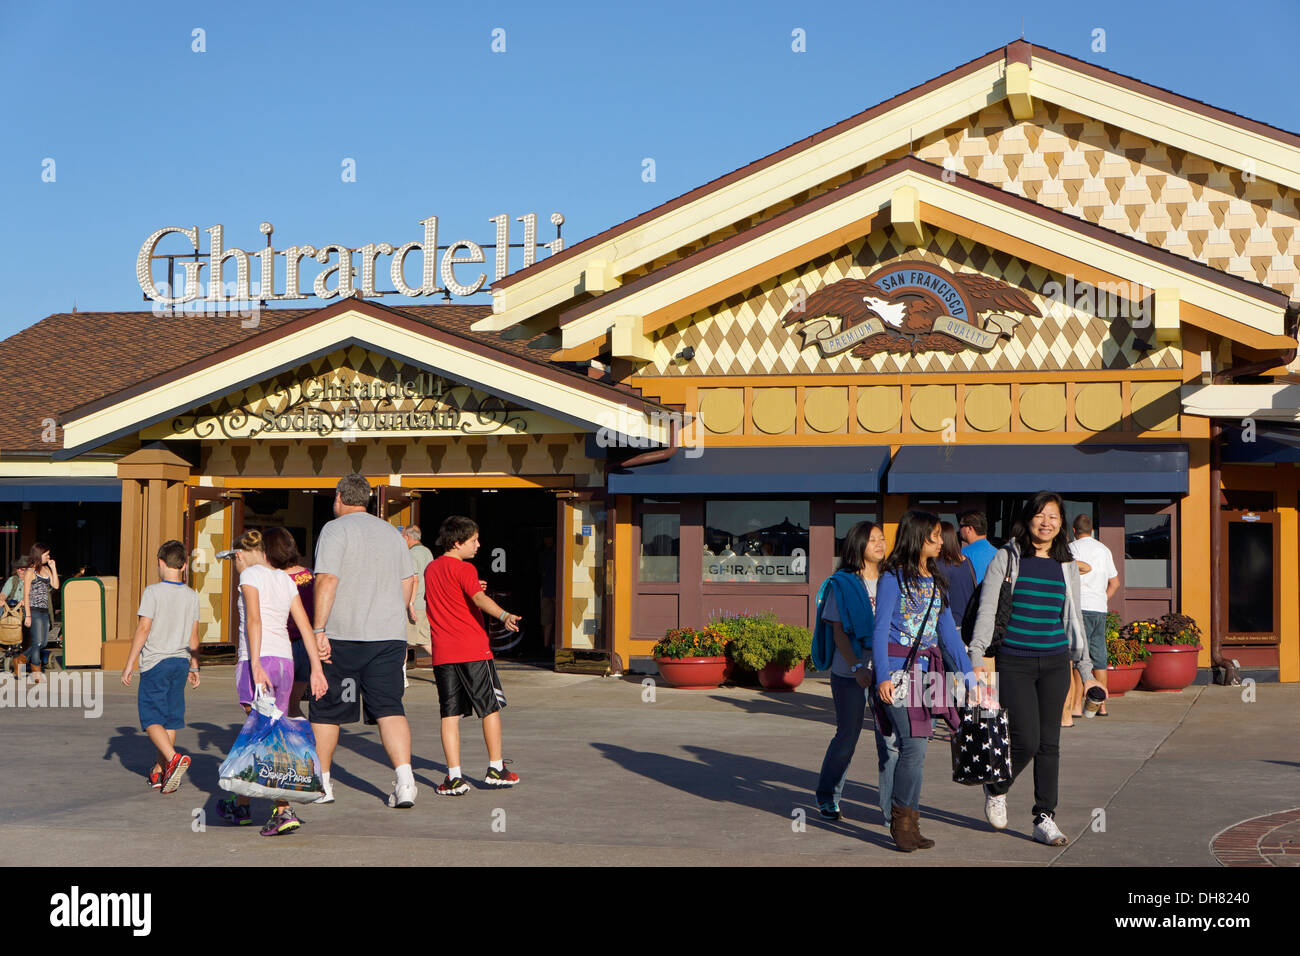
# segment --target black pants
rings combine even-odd
[[[1001,704],[1007,711],[1011,740],[1012,762],[1011,782],[989,785],[988,791],[996,795],[1005,795],[1032,759],[1034,764],[1035,818],[1041,813],[1054,814],[1058,797],[1059,749],[1062,711],[1070,688],[1070,661],[1067,653],[1046,657],[1019,657],[1002,652],[997,659],[998,690]]]

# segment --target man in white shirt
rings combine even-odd
[[[1076,540],[1070,544],[1072,553],[1081,565],[1081,605],[1090,656],[1094,666],[1093,677],[1105,688],[1107,684],[1106,620],[1109,600],[1118,591],[1120,584],[1117,570],[1110,549],[1093,536],[1093,523],[1090,515],[1084,513],[1076,516],[1073,525]],[[1076,703],[1072,689],[1071,699],[1066,704],[1071,707],[1070,713],[1081,711],[1082,693]],[[1106,716],[1104,703],[1097,716]],[[1085,565],[1089,570],[1082,572]]]

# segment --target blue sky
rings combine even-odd
[[[357,4],[322,1],[309,4],[0,3],[0,79],[7,94],[0,153],[0,280],[5,290],[0,335],[9,335],[53,312],[143,309],[134,262],[145,236],[160,226],[226,226],[226,243],[251,250],[264,244],[257,223],[273,221],[277,250],[294,243],[399,243],[420,238],[420,218],[439,216],[441,238],[492,242],[491,216],[537,212],[542,239],[551,239],[550,212],[563,212],[567,242],[580,240],[1019,37],[1023,12],[1028,40],[1282,128],[1300,130],[1300,103],[1290,76],[1300,5],[1289,0],[1248,4],[1095,2],[1083,5],[912,3],[606,3]],[[806,31],[806,53],[791,51],[794,29]],[[356,182],[341,180],[343,160],[356,160]],[[1094,29],[1105,30],[1106,52],[1092,51]],[[505,53],[491,50],[496,28],[505,30]],[[203,29],[206,52],[192,51],[194,29]],[[644,159],[655,161],[655,182],[642,180]],[[44,160],[54,159],[54,182],[42,182]],[[389,287],[383,258],[380,289]],[[162,252],[182,248],[174,236]]]

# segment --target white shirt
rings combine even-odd
[[[1069,545],[1076,560],[1089,564],[1092,570],[1085,574],[1081,574],[1081,610],[1104,613],[1108,611],[1107,590],[1108,582],[1118,574],[1110,549],[1092,536],[1078,538]]]
[[[242,588],[247,585],[257,588],[261,627],[261,656],[282,658],[292,660],[293,656],[287,626],[291,604],[298,591],[291,577],[284,571],[261,565],[253,565],[244,569],[240,576],[239,612],[240,618],[238,660],[245,661],[249,659],[245,602]]]

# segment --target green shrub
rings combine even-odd
[[[727,652],[735,663],[756,671],[774,662],[787,671],[811,655],[811,632],[806,628],[782,624],[771,611],[756,615],[740,615],[716,619],[710,622],[709,627],[728,637]]]

